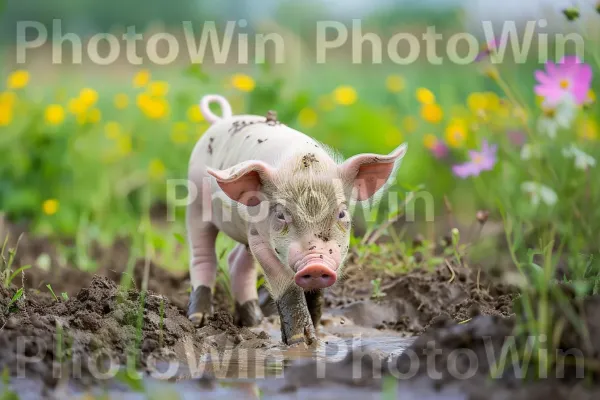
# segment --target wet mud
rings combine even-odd
[[[490,379],[495,361],[517,326],[513,313],[513,303],[518,299],[515,289],[488,276],[484,271],[447,262],[432,269],[418,268],[406,273],[393,275],[351,263],[342,282],[325,292],[325,310],[318,329],[319,342],[312,348],[282,346],[279,322],[272,302],[264,288],[260,290],[261,307],[267,318],[256,328],[239,328],[233,322],[231,300],[225,288],[218,288],[213,299],[216,312],[204,327],[195,328],[185,315],[190,286],[185,274],[173,274],[140,259],[130,276],[124,274],[128,259],[127,242],[116,243],[109,254],[104,254],[95,275],[70,268],[29,269],[8,288],[0,288],[0,371],[4,371],[0,395],[16,393],[22,398],[87,398],[109,393],[111,398],[131,399],[169,396],[215,398],[234,396],[249,398],[297,398],[381,398],[382,392],[396,398],[463,399],[594,399],[600,394],[596,385],[600,351],[600,298],[591,297],[573,306],[583,326],[562,325],[559,346],[562,351],[583,347],[585,378],[580,378],[576,360],[552,367],[549,378],[538,382],[519,375],[512,364],[495,379]],[[24,242],[18,264],[34,263],[41,252],[53,253],[44,243]],[[371,280],[380,279],[380,292],[375,297]],[[146,272],[148,276],[148,291],[141,290]],[[121,286],[124,276],[132,282],[127,288]],[[439,350],[435,358],[428,358],[431,350]],[[57,298],[45,288],[50,283]]]

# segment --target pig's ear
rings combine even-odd
[[[266,181],[271,181],[274,173],[273,168],[267,164],[259,161],[251,161],[238,164],[226,170],[216,170],[208,167],[206,172],[215,178],[219,186],[228,197],[235,201],[243,204],[247,206],[254,206],[260,204],[262,197],[262,189]]]
[[[356,189],[356,200],[361,201],[369,199],[377,193],[389,180],[394,174],[407,150],[407,144],[402,144],[388,155],[368,154],[368,153],[356,155],[350,158],[340,165],[341,173],[345,180],[352,183],[354,191]]]

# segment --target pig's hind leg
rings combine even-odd
[[[205,324],[207,319],[212,313],[212,289],[216,281],[217,261],[215,250],[215,244],[218,231],[216,227],[211,223],[194,224],[190,223],[188,227],[189,234],[191,255],[190,266],[190,274],[192,286],[192,291],[189,302],[188,317],[196,326],[201,326]],[[191,212],[189,218],[193,218],[193,212]]]
[[[237,325],[242,326],[256,326],[262,321],[263,315],[259,305],[257,287],[257,272],[255,260],[246,245],[240,244],[229,254],[228,260],[230,271],[231,288],[235,301],[235,320]]]

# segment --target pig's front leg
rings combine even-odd
[[[275,301],[280,318],[282,341],[288,345],[303,343],[310,345],[316,342],[316,332],[308,309],[304,292],[301,288],[295,285],[290,285],[288,289],[280,298]]]
[[[280,317],[282,337],[283,342],[288,345],[303,343],[310,345],[316,341],[316,332],[307,305],[304,290],[294,283],[294,271],[282,264],[267,241],[262,239],[255,228],[250,228],[249,233],[249,246],[253,254],[262,267],[272,296],[274,300]]]
[[[201,210],[197,208],[197,204],[191,204],[188,209],[187,218],[188,234],[190,245],[191,258],[190,261],[190,275],[192,287],[192,292],[190,296],[188,310],[188,318],[197,326],[201,326],[205,324],[207,319],[212,313],[212,289],[216,281],[217,263],[215,251],[215,243],[218,231],[212,223],[202,222],[200,218]]]

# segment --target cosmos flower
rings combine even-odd
[[[578,169],[585,170],[596,165],[596,161],[593,157],[579,149],[573,144],[569,147],[563,149],[562,153],[565,158],[574,158],[575,162],[575,167]]]
[[[456,176],[464,179],[470,176],[478,176],[482,172],[492,170],[496,163],[496,157],[497,145],[488,145],[487,141],[484,140],[481,151],[469,151],[469,155],[470,161],[465,163],[456,165],[452,168],[453,172]]]
[[[438,159],[442,159],[448,156],[449,150],[447,145],[443,141],[438,139],[438,138],[431,134],[424,135],[424,144],[427,149],[432,153],[434,157]]]
[[[531,202],[532,205],[537,206],[541,203],[543,203],[549,206],[552,206],[557,203],[558,197],[556,193],[549,187],[537,182],[527,181],[529,182],[523,182],[521,186],[521,190],[530,196]]]
[[[591,87],[592,77],[592,69],[589,64],[582,63],[576,56],[565,56],[560,63],[556,64],[548,62],[545,67],[545,71],[539,70],[535,72],[535,77],[538,82],[534,89],[536,94],[543,97],[549,106],[553,106],[557,104],[567,95],[573,96],[576,105],[583,105],[588,99],[588,94]]]

